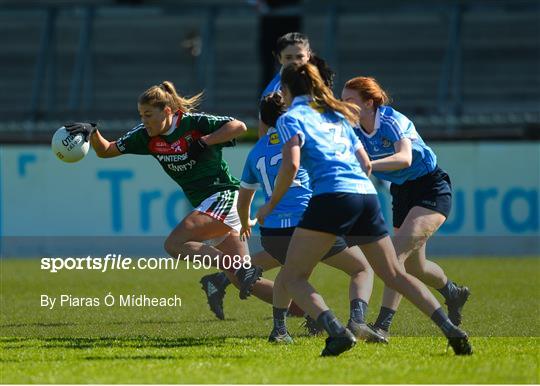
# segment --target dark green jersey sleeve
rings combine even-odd
[[[145,155],[150,154],[148,147],[149,137],[143,125],[141,124],[125,134],[116,141],[116,145],[119,151],[124,154],[138,154]]]
[[[234,120],[234,118],[227,116],[217,116],[201,113],[195,113],[191,114],[197,128],[200,131],[205,135],[210,134],[218,130],[225,124],[229,122]],[[224,147],[229,147],[237,145],[235,139],[224,143],[218,144]]]

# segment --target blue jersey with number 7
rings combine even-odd
[[[299,137],[301,149],[301,163],[309,174],[313,196],[326,193],[339,193],[376,194],[375,188],[362,169],[356,157],[355,153],[362,145],[351,126],[342,114],[321,108],[306,95],[295,97],[288,111],[277,119],[276,128],[281,139],[285,143],[295,136]]]
[[[270,128],[265,136],[260,138],[248,155],[244,168],[241,180],[241,187],[252,190],[256,190],[262,188],[265,198],[265,202],[269,201],[273,191],[276,178],[280,167],[282,156],[281,152],[283,144],[274,128]],[[306,170],[300,167],[293,183],[283,198],[265,220],[264,228],[283,228],[296,226],[300,220],[307,206],[312,194],[309,184],[309,178]]]

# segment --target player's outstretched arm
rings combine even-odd
[[[64,125],[67,131],[73,134],[83,134],[86,140],[90,142],[98,157],[103,158],[109,158],[118,156],[122,154],[118,149],[115,142],[110,142],[100,135],[96,123],[78,122],[71,122]]]
[[[119,151],[115,141],[111,142],[104,138],[97,129],[90,137],[90,142],[98,157],[103,158],[110,158],[122,155],[123,154]]]
[[[68,131],[72,134],[83,134],[86,140],[89,141],[98,157],[103,158],[109,158],[118,156],[122,154],[116,145],[116,142],[109,142],[100,134],[96,123],[84,122],[71,122],[64,125],[67,131]]]
[[[206,135],[202,137],[203,141],[209,146],[230,141],[241,135],[247,131],[247,126],[241,121],[237,120],[233,120],[226,123],[213,133]]]

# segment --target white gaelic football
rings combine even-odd
[[[65,127],[61,127],[53,134],[51,145],[53,153],[62,161],[70,163],[76,162],[82,159],[88,153],[90,145],[88,141],[85,141],[84,134],[70,134]]]

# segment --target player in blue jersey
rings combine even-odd
[[[448,278],[440,266],[426,258],[426,242],[438,229],[448,217],[451,207],[452,195],[450,177],[437,164],[436,156],[430,147],[426,145],[416,130],[414,124],[405,116],[387,105],[390,101],[386,93],[380,86],[375,79],[367,77],[357,77],[347,81],[342,92],[342,100],[356,104],[360,109],[359,127],[355,131],[372,160],[373,174],[380,179],[391,182],[390,190],[393,202],[393,225],[395,229],[394,244],[399,261],[405,264],[406,271],[440,292],[445,299],[450,320],[457,326],[461,323],[463,306],[469,297],[469,289],[456,284]],[[374,326],[382,335],[387,335],[394,315],[401,299],[399,293],[387,287],[384,292],[382,306]]]
[[[280,91],[281,83],[281,72],[283,68],[290,64],[294,64],[301,65],[309,62],[317,67],[325,83],[328,87],[332,88],[335,74],[328,65],[325,60],[316,55],[312,50],[307,36],[298,32],[291,32],[282,36],[277,40],[274,54],[281,66],[280,70],[274,77],[262,92],[261,99],[265,96],[273,92]],[[264,127],[259,126],[259,136],[264,135],[265,131]]]
[[[256,189],[262,188],[267,203],[271,198],[282,155],[281,149],[283,144],[276,131],[275,125],[278,118],[286,109],[280,93],[276,91],[264,97],[260,104],[260,118],[267,131],[259,140],[248,155],[242,176],[237,209],[242,223],[241,235],[251,236],[250,208]],[[253,264],[262,265],[267,269],[284,264],[289,243],[295,229],[308,205],[312,192],[309,186],[309,176],[304,169],[300,168],[291,186],[280,202],[266,218],[264,225],[260,227],[261,241],[264,251],[252,257]],[[350,276],[350,317],[348,326],[357,338],[373,340],[383,340],[364,321],[373,286],[373,271],[358,247],[348,248],[344,239],[340,236],[322,259],[328,265],[341,270]],[[273,308],[274,327],[268,339],[272,342],[288,342],[292,341],[286,327],[287,308]],[[260,264],[266,253],[273,259],[274,264]],[[308,318],[305,324],[313,329],[317,326],[313,319]],[[288,301],[288,298],[274,300],[280,304]]]
[[[274,300],[292,298],[314,319],[322,325],[329,335],[322,356],[337,355],[353,347],[356,341],[354,335],[342,325],[308,281],[313,269],[334,243],[337,237],[346,237],[349,245],[359,245],[376,273],[387,285],[401,293],[434,321],[443,332],[457,355],[467,355],[473,353],[467,335],[450,321],[437,300],[422,282],[407,273],[399,263],[382,217],[375,189],[368,177],[371,171],[371,164],[367,154],[352,128],[350,122],[356,122],[358,111],[355,105],[337,100],[325,85],[316,67],[309,64],[298,66],[293,64],[283,69],[281,82],[284,99],[290,107],[286,114],[280,117],[277,124],[278,135],[283,142],[281,164],[270,201],[258,210],[256,218],[263,227],[266,219],[287,192],[293,182],[301,164],[309,174],[313,195],[304,214],[293,235],[288,249],[285,263],[274,284]],[[273,303],[276,308],[286,308],[289,302]]]
[[[276,47],[274,54],[282,67],[292,63],[303,64],[309,62],[317,66],[326,84],[331,87],[333,82],[334,74],[323,59],[317,56],[311,49],[307,36],[297,32],[291,32],[280,37],[276,43]],[[226,289],[230,282],[223,272],[205,275],[201,280],[202,287],[207,297],[210,308],[219,319],[224,319],[223,300]],[[253,294],[262,300],[272,302],[272,287],[266,279],[262,279],[253,287]],[[281,69],[264,90],[261,98],[280,89]],[[268,269],[274,264],[274,260],[270,257],[263,259],[259,254],[257,264]],[[289,309],[289,313],[295,316],[303,316],[304,312],[293,303]],[[266,135],[266,128],[259,124],[259,136]]]
[[[317,67],[326,85],[331,88],[333,84],[334,72],[330,69],[325,61],[314,53],[311,49],[308,37],[298,32],[291,32],[282,36],[277,40],[274,54],[281,66],[280,70],[274,77],[262,92],[261,98],[269,94],[280,90],[281,82],[281,72],[284,67],[293,63],[301,65],[309,62]]]

